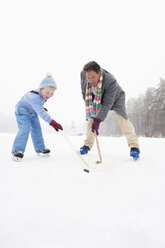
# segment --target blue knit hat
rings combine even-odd
[[[51,86],[52,87],[56,88],[57,90],[57,85],[53,78],[52,79],[52,75],[49,73],[47,73],[46,77],[42,80],[39,86],[39,89]]]

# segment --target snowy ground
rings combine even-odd
[[[103,160],[103,165],[97,165],[102,166],[106,165],[106,170],[94,171],[87,173],[83,171],[84,165],[72,148],[61,135],[52,133],[52,135],[45,136],[46,145],[52,150],[51,156],[46,158],[38,157],[33,150],[30,138],[29,140],[24,159],[20,164],[11,160],[10,151],[14,136],[13,134],[0,134],[0,140],[1,144],[0,155],[1,160],[0,165],[0,248],[111,248],[165,248],[165,243],[165,152],[165,139],[156,139],[140,138],[141,152],[141,160],[134,162],[129,156],[129,150],[127,147],[125,138],[105,138],[99,137]],[[83,157],[91,164],[94,164],[98,157],[96,145],[88,156]],[[83,144],[84,137],[79,137],[71,136],[70,139],[74,145],[78,148]]]

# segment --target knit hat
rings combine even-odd
[[[53,76],[49,73],[47,73],[46,76],[41,82],[39,86],[39,89],[51,86],[52,87],[57,88],[57,84],[56,83],[52,77]]]

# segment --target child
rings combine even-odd
[[[46,112],[47,110],[43,108],[44,103],[51,97],[52,97],[57,87],[56,83],[52,77],[49,73],[41,82],[39,86],[36,90],[26,93],[16,105],[15,113],[19,131],[18,132],[14,141],[12,149],[12,153],[14,161],[21,161],[24,155],[25,150],[29,134],[31,131],[31,136],[35,151],[39,154],[48,155],[51,151],[45,147],[44,141],[43,139],[42,132],[39,120],[38,115],[45,121],[49,123],[56,131],[63,130],[62,126],[54,120],[52,119],[50,115]]]

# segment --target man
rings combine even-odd
[[[105,119],[107,115],[109,110],[114,110],[120,127],[123,134],[127,139],[127,142],[130,149],[130,156],[132,156],[134,160],[138,160],[140,151],[139,148],[138,139],[135,133],[134,127],[129,120],[126,112],[125,101],[125,93],[120,86],[112,74],[105,70],[100,67],[95,61],[91,61],[85,65],[81,74],[81,83],[82,95],[85,102],[86,111],[87,127],[86,138],[84,142],[84,146],[80,148],[80,153],[83,155],[88,153],[92,147],[94,143],[94,138],[95,132],[98,136],[98,132],[100,124]]]

